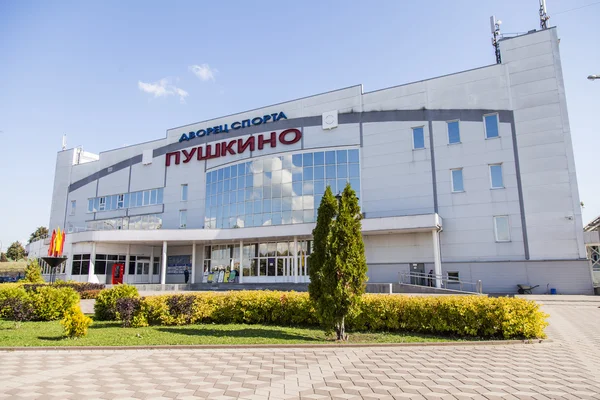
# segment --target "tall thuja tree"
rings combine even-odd
[[[308,287],[310,298],[315,306],[318,315],[321,316],[328,306],[325,301],[323,289],[323,275],[324,265],[330,257],[330,249],[331,233],[334,221],[337,211],[338,203],[332,192],[330,187],[328,186],[325,191],[318,209],[316,226],[313,231],[313,249],[309,259],[309,270],[310,282]]]
[[[347,336],[345,332],[345,318],[358,304],[365,291],[365,286],[367,279],[367,267],[363,240],[361,232],[361,222],[362,216],[356,194],[348,182],[344,189],[339,206],[339,210],[332,231],[331,252],[333,256],[330,263],[326,263],[324,274],[329,280],[328,285],[331,289],[332,305],[330,309],[331,317],[333,321],[338,340],[346,340]]]
[[[346,317],[359,302],[365,288],[367,267],[361,231],[361,215],[356,194],[348,183],[341,197],[339,204],[333,203],[333,211],[338,205],[338,212],[324,215],[318,215],[317,226],[313,232],[315,244],[313,254],[317,253],[316,257],[311,258],[311,285],[309,290],[322,323],[326,330],[335,330],[338,340],[346,340],[345,323]],[[317,271],[313,271],[313,259],[318,261]],[[319,210],[324,206],[325,194]],[[331,204],[331,200],[328,196],[327,204]],[[333,197],[328,187],[329,196]],[[317,293],[312,293],[311,289]]]

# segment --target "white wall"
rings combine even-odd
[[[569,124],[556,28],[500,42],[505,73],[510,83],[510,90],[515,118],[521,168],[525,214],[528,232],[531,259],[551,259],[584,258],[583,229]]]
[[[433,193],[431,167],[431,156],[429,142],[429,130],[426,122],[420,121],[403,122],[363,123],[363,147],[361,153],[361,163],[362,205],[367,217],[380,217],[402,215],[411,215],[433,213]],[[413,150],[413,140],[412,127],[424,126],[425,149]]]

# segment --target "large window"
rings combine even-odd
[[[100,230],[150,230],[162,228],[162,214],[148,214],[144,215],[125,217],[121,217],[108,219],[89,221],[86,224],[85,230],[91,230],[95,231]]]
[[[72,275],[88,275],[89,272],[90,254],[73,254],[72,269]]]
[[[506,242],[510,241],[510,237],[509,216],[494,216],[494,221],[495,237],[497,242]]]
[[[413,134],[413,149],[424,149],[425,147],[424,135],[424,131],[423,127],[414,127],[416,128],[412,128]]]
[[[493,138],[499,137],[498,118],[498,114],[490,114],[484,116],[485,137],[488,139]]]
[[[95,274],[101,275],[112,272],[112,268],[113,264],[120,263],[125,263],[126,259],[126,255],[115,255],[97,254],[95,260],[94,266],[94,270]]]
[[[244,276],[257,277],[261,276],[278,277],[291,277],[295,275],[293,259],[294,255],[294,242],[277,242],[244,244],[242,252],[242,261],[244,269]],[[219,271],[231,272],[232,268],[239,273],[240,256],[239,245],[219,245],[205,246],[204,265],[204,271],[214,274]],[[308,258],[312,250],[312,241],[298,241],[296,251],[298,276],[308,276]]]
[[[315,222],[316,213],[326,186],[330,186],[334,194],[342,191],[348,181],[360,198],[360,166],[358,148],[349,150],[335,150],[269,157],[209,171],[206,176],[206,191],[205,228],[228,228],[305,223]]]
[[[101,211],[106,211],[147,206],[159,204],[163,204],[163,188],[158,188],[143,191],[111,195],[88,199],[88,211],[89,213]]]

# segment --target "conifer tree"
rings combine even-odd
[[[310,271],[311,283],[309,287],[309,292],[321,321],[326,330],[335,330],[338,340],[347,340],[345,329],[345,318],[359,302],[365,288],[367,267],[361,230],[361,213],[355,191],[347,184],[339,202],[332,202],[333,197],[330,188],[327,189],[320,206],[315,229],[313,235],[315,243],[314,248],[310,261]],[[337,208],[337,213],[333,212]]]
[[[32,260],[27,266],[25,272],[25,276],[24,281],[31,283],[44,283],[45,281],[42,276],[40,267],[37,260]]]
[[[322,298],[324,294],[322,286],[323,278],[323,267],[329,254],[328,255],[331,232],[334,219],[337,213],[338,203],[329,186],[327,186],[318,209],[316,226],[313,231],[313,249],[309,259],[309,275],[310,279],[309,288],[309,293],[311,300],[315,305],[318,314],[321,315]],[[323,304],[324,308],[328,305]]]

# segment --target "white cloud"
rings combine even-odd
[[[138,88],[142,91],[148,93],[153,94],[155,98],[166,96],[175,95],[179,96],[181,104],[185,104],[185,99],[189,94],[188,92],[182,89],[171,84],[167,78],[165,78],[153,83],[146,83],[138,80]]]
[[[189,70],[197,76],[200,80],[204,81],[215,80],[215,76],[218,72],[218,70],[210,67],[208,64],[202,64],[200,65],[193,65],[189,67]]]

